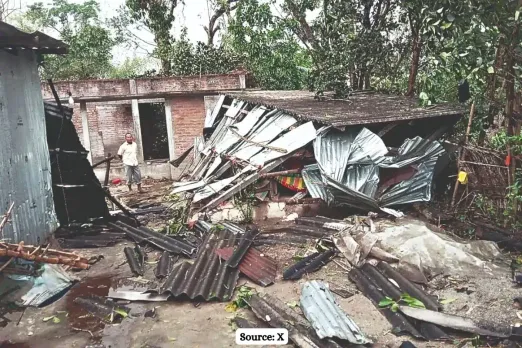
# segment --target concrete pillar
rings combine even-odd
[[[138,152],[138,159],[139,163],[144,163],[143,147],[141,129],[140,117],[139,112],[139,106],[138,99],[132,99],[131,103],[134,129],[134,137],[137,144]],[[137,94],[136,80],[129,80],[131,94]]]
[[[174,128],[172,116],[172,108],[170,99],[165,99],[165,112],[167,132],[168,139],[169,157],[170,162],[175,159],[175,149]],[[175,179],[175,170],[176,170],[173,166],[169,165],[170,169],[171,179]]]
[[[91,164],[92,166],[92,156],[91,151],[90,136],[87,111],[86,102],[82,101],[81,103],[80,101],[80,112],[82,121],[83,143],[83,144],[85,148],[88,152],[87,158]]]

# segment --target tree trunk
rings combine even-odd
[[[358,90],[363,90],[364,88],[365,72],[364,70],[361,70],[359,76],[358,86]]]
[[[412,58],[408,83],[408,90],[406,95],[413,96],[415,92],[416,77],[417,77],[421,52],[422,48],[422,43],[420,39],[420,34],[418,30],[416,33],[413,33],[412,48]]]

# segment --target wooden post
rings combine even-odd
[[[173,161],[175,158],[175,149],[174,128],[172,116],[172,105],[170,99],[165,99],[165,113],[167,133],[168,141],[169,157],[169,161]],[[171,180],[175,178],[175,171],[176,169],[169,165],[170,169]]]
[[[458,190],[459,184],[458,175],[460,171],[460,162],[465,159],[465,146],[468,144],[470,132],[471,132],[472,123],[475,111],[475,103],[473,102],[471,106],[468,124],[466,131],[464,143],[464,147],[461,149],[457,162],[457,177],[454,188],[451,204],[452,208],[454,206]]]
[[[88,117],[86,105],[86,102],[82,101],[80,103],[80,112],[82,120],[82,129],[84,146],[88,152],[87,158],[91,164],[92,166],[92,157],[90,139],[89,126],[88,121]]]
[[[138,99],[132,99],[131,101],[132,113],[134,129],[134,139],[137,145],[138,151],[138,163],[144,163],[143,147],[141,130],[141,126],[139,110],[139,106]],[[137,94],[137,88],[135,79],[129,80],[131,94]]]

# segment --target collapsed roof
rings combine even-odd
[[[186,181],[175,183],[174,194],[190,191],[192,202],[199,205],[199,211],[210,211],[273,170],[292,169],[298,178],[304,180],[304,192],[314,198],[319,198],[331,205],[346,205],[368,211],[382,211],[395,214],[389,207],[420,201],[428,201],[431,197],[431,184],[437,163],[446,152],[437,139],[452,127],[462,114],[461,106],[448,105],[425,108],[416,107],[409,98],[382,96],[372,93],[351,98],[346,101],[318,101],[296,102],[311,97],[309,92],[256,92],[242,94],[237,97],[231,95],[221,96],[212,113],[207,114],[204,127],[211,134],[206,140],[198,139],[194,147],[195,158]],[[307,163],[298,164],[296,169],[284,165],[299,152],[301,160],[304,152],[313,154]],[[400,130],[391,138],[386,138],[394,127]],[[374,109],[371,105],[371,100],[379,101]],[[252,97],[265,95],[256,102]],[[387,110],[384,101],[391,101]],[[402,126],[410,127],[409,131],[403,131]]]

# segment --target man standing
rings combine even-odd
[[[138,151],[137,144],[133,141],[133,137],[131,133],[127,133],[125,136],[125,142],[120,147],[118,151],[118,156],[122,160],[125,167],[127,178],[127,184],[129,188],[129,191],[132,191],[132,185],[134,182],[137,186],[140,193],[144,192],[141,187],[141,174],[140,169],[138,165],[138,161],[137,152]]]

